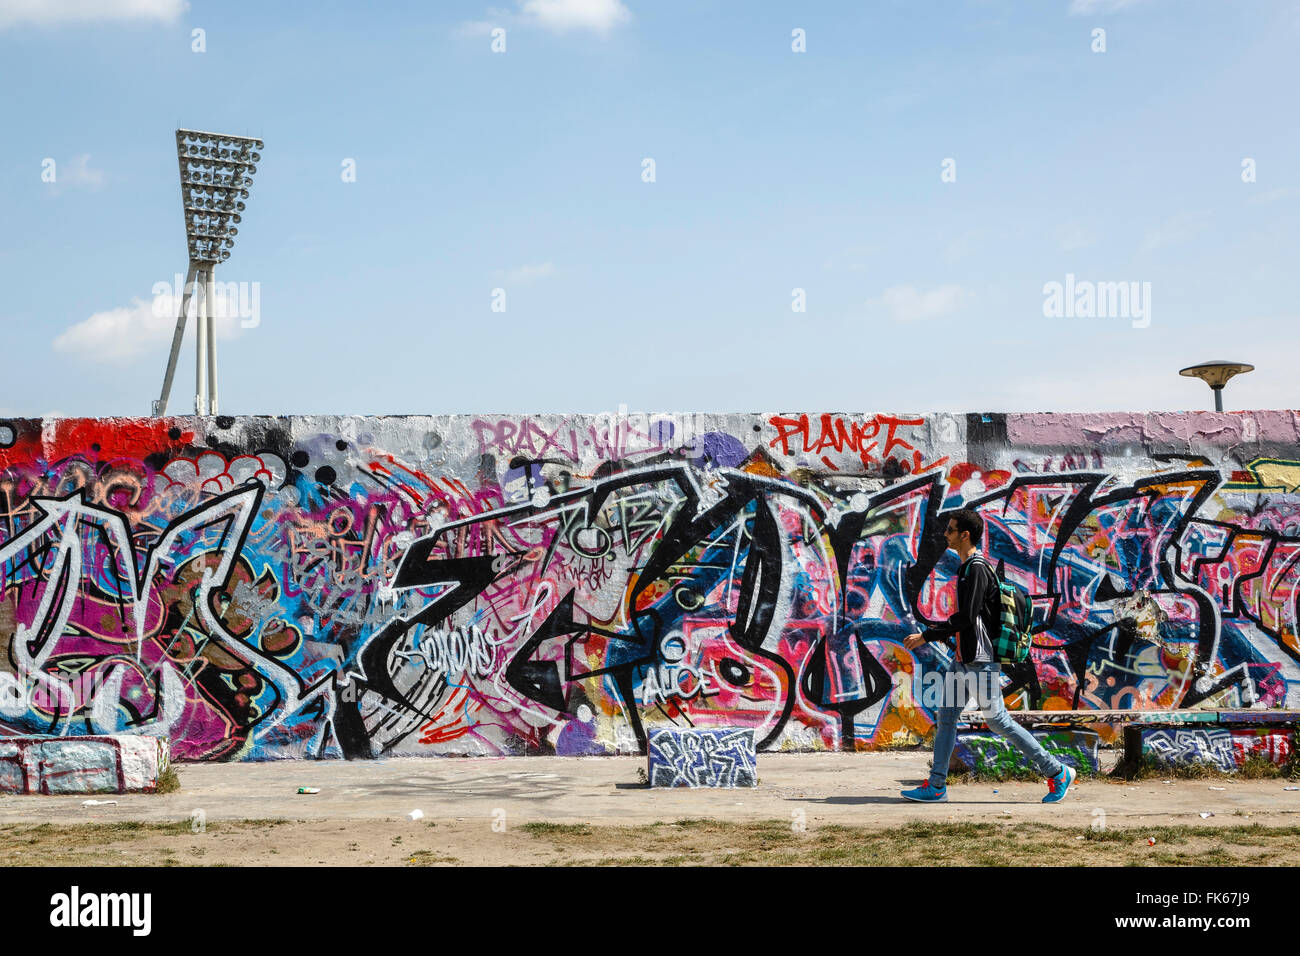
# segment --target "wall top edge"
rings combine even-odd
[[[156,418],[148,415],[64,416],[0,416],[0,422],[63,421],[118,421],[201,422],[218,424],[223,420],[272,420],[276,421],[330,419],[373,420],[395,420],[445,418],[566,418],[571,417],[696,416],[713,418],[827,415],[857,418],[883,417],[932,419],[953,416],[1015,419],[1046,418],[1062,419],[1189,416],[1232,418],[1250,415],[1281,415],[1300,416],[1300,409],[1238,409],[1219,412],[1204,409],[1155,411],[1145,410],[1064,412],[1046,411],[930,411],[926,412],[883,410],[804,409],[755,411],[663,410],[657,411],[631,410],[586,412],[486,411],[454,412],[416,412],[385,414],[337,413],[243,414],[226,416],[167,415]]]

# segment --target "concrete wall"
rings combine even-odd
[[[933,726],[910,684],[942,661],[938,647],[907,653],[902,636],[952,610],[955,560],[937,541],[944,510],[970,504],[987,517],[987,552],[1034,595],[1038,631],[1031,664],[1014,671],[1008,706],[1041,708],[1300,707],[1297,589],[1300,584],[1300,413],[992,415],[781,414],[0,421],[0,732],[7,734],[141,734],[170,737],[175,760],[440,754],[644,752],[647,730],[661,725],[751,727],[759,749],[877,748],[917,743]]]

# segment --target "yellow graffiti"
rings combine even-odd
[[[1300,490],[1300,461],[1268,458],[1257,458],[1245,467],[1254,480],[1249,481],[1234,480],[1224,485],[1224,490],[1243,490],[1293,493]]]

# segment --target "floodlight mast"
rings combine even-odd
[[[214,269],[217,262],[229,260],[249,190],[264,143],[259,139],[183,129],[176,130],[176,143],[186,230],[189,264],[161,395],[153,405],[154,417],[165,415],[185,329],[191,297],[196,297],[196,380],[195,415],[218,415]]]

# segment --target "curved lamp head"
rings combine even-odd
[[[1250,364],[1224,361],[1207,362],[1181,369],[1180,375],[1200,378],[1214,390],[1216,411],[1222,411],[1222,391],[1228,380],[1238,374],[1246,373],[1254,370],[1254,366]]]
[[[1254,370],[1254,366],[1249,364],[1223,361],[1213,361],[1203,363],[1180,370],[1180,375],[1200,378],[1213,388],[1222,388],[1231,377]]]

